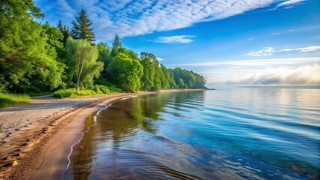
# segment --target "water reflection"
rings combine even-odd
[[[320,163],[319,147],[320,137],[320,89],[277,89],[242,88],[234,90],[182,92],[143,96],[116,102],[110,107],[99,114],[95,125],[90,116],[87,120],[85,128],[89,130],[81,141],[76,147],[72,155],[72,164],[64,177],[78,179],[309,179],[315,179],[319,177]]]

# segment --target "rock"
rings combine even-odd
[[[18,165],[18,162],[17,161],[13,161],[11,165],[12,167]]]
[[[11,160],[11,157],[9,156],[5,156],[7,157],[2,158],[2,160]]]
[[[21,156],[21,153],[16,151],[14,152],[13,152],[12,156]]]

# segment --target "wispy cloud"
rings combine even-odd
[[[276,52],[273,47],[264,47],[266,48],[256,51],[245,54],[248,56],[266,56],[273,55],[274,52]]]
[[[286,0],[282,2],[278,4],[277,4],[275,8],[284,7],[291,7],[297,4],[299,4],[305,1],[306,0]]]
[[[213,67],[220,66],[241,67],[252,67],[259,66],[263,67],[272,66],[277,66],[296,65],[310,63],[320,63],[320,57],[311,57],[307,58],[281,58],[267,59],[247,60],[241,60],[221,61],[202,62],[196,63],[177,64],[173,64],[170,66],[179,67]]]
[[[159,57],[157,57],[157,60],[161,62],[162,61],[164,61],[164,59]]]
[[[263,49],[247,53],[246,55],[248,56],[252,56],[256,57],[261,56],[269,56],[275,54],[273,53],[290,52],[311,52],[320,50],[320,46],[306,46],[308,47],[294,48],[276,49],[275,49],[272,47],[266,47]]]
[[[140,35],[160,31],[165,31],[183,28],[191,26],[196,23],[204,21],[212,21],[244,13],[248,11],[280,3],[276,0],[218,0],[195,1],[191,0],[120,0],[122,1],[116,0],[90,0],[86,1],[72,0],[63,0],[41,1],[37,0],[36,3],[41,5],[42,9],[50,22],[55,23],[60,19],[66,24],[70,24],[73,18],[81,8],[85,8],[88,11],[89,17],[92,20],[97,39],[100,40],[108,40],[113,39],[115,34],[117,34],[122,37]],[[278,5],[284,6],[286,1],[279,4]]]
[[[188,35],[179,35],[177,36],[173,36],[159,37],[155,39],[155,42],[162,43],[189,43],[193,42],[193,40],[194,36]]]
[[[307,65],[299,67],[293,68],[283,67],[271,68],[264,71],[246,75],[242,77],[237,78],[227,82],[227,83],[236,84],[249,84],[276,85],[280,85],[278,84],[285,85],[320,85],[320,66],[319,64],[315,64],[313,65]]]

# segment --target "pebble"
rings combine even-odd
[[[12,167],[18,165],[18,162],[17,161],[13,161],[11,165]]]

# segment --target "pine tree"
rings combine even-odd
[[[68,27],[64,25],[63,26],[61,21],[60,19],[57,25],[57,28],[62,32],[63,36],[62,42],[65,46],[67,40],[69,36],[71,36],[70,32],[69,27]]]
[[[72,24],[73,26],[71,30],[72,37],[75,39],[83,39],[87,40],[92,44],[94,44],[95,39],[93,30],[91,27],[92,23],[91,22],[88,18],[85,10],[83,8],[80,12],[78,17],[76,17],[76,21],[72,21]]]
[[[111,52],[111,56],[114,57],[117,55],[119,49],[122,48],[122,44],[121,44],[120,39],[117,34],[115,37],[115,39],[113,43],[113,47]]]

